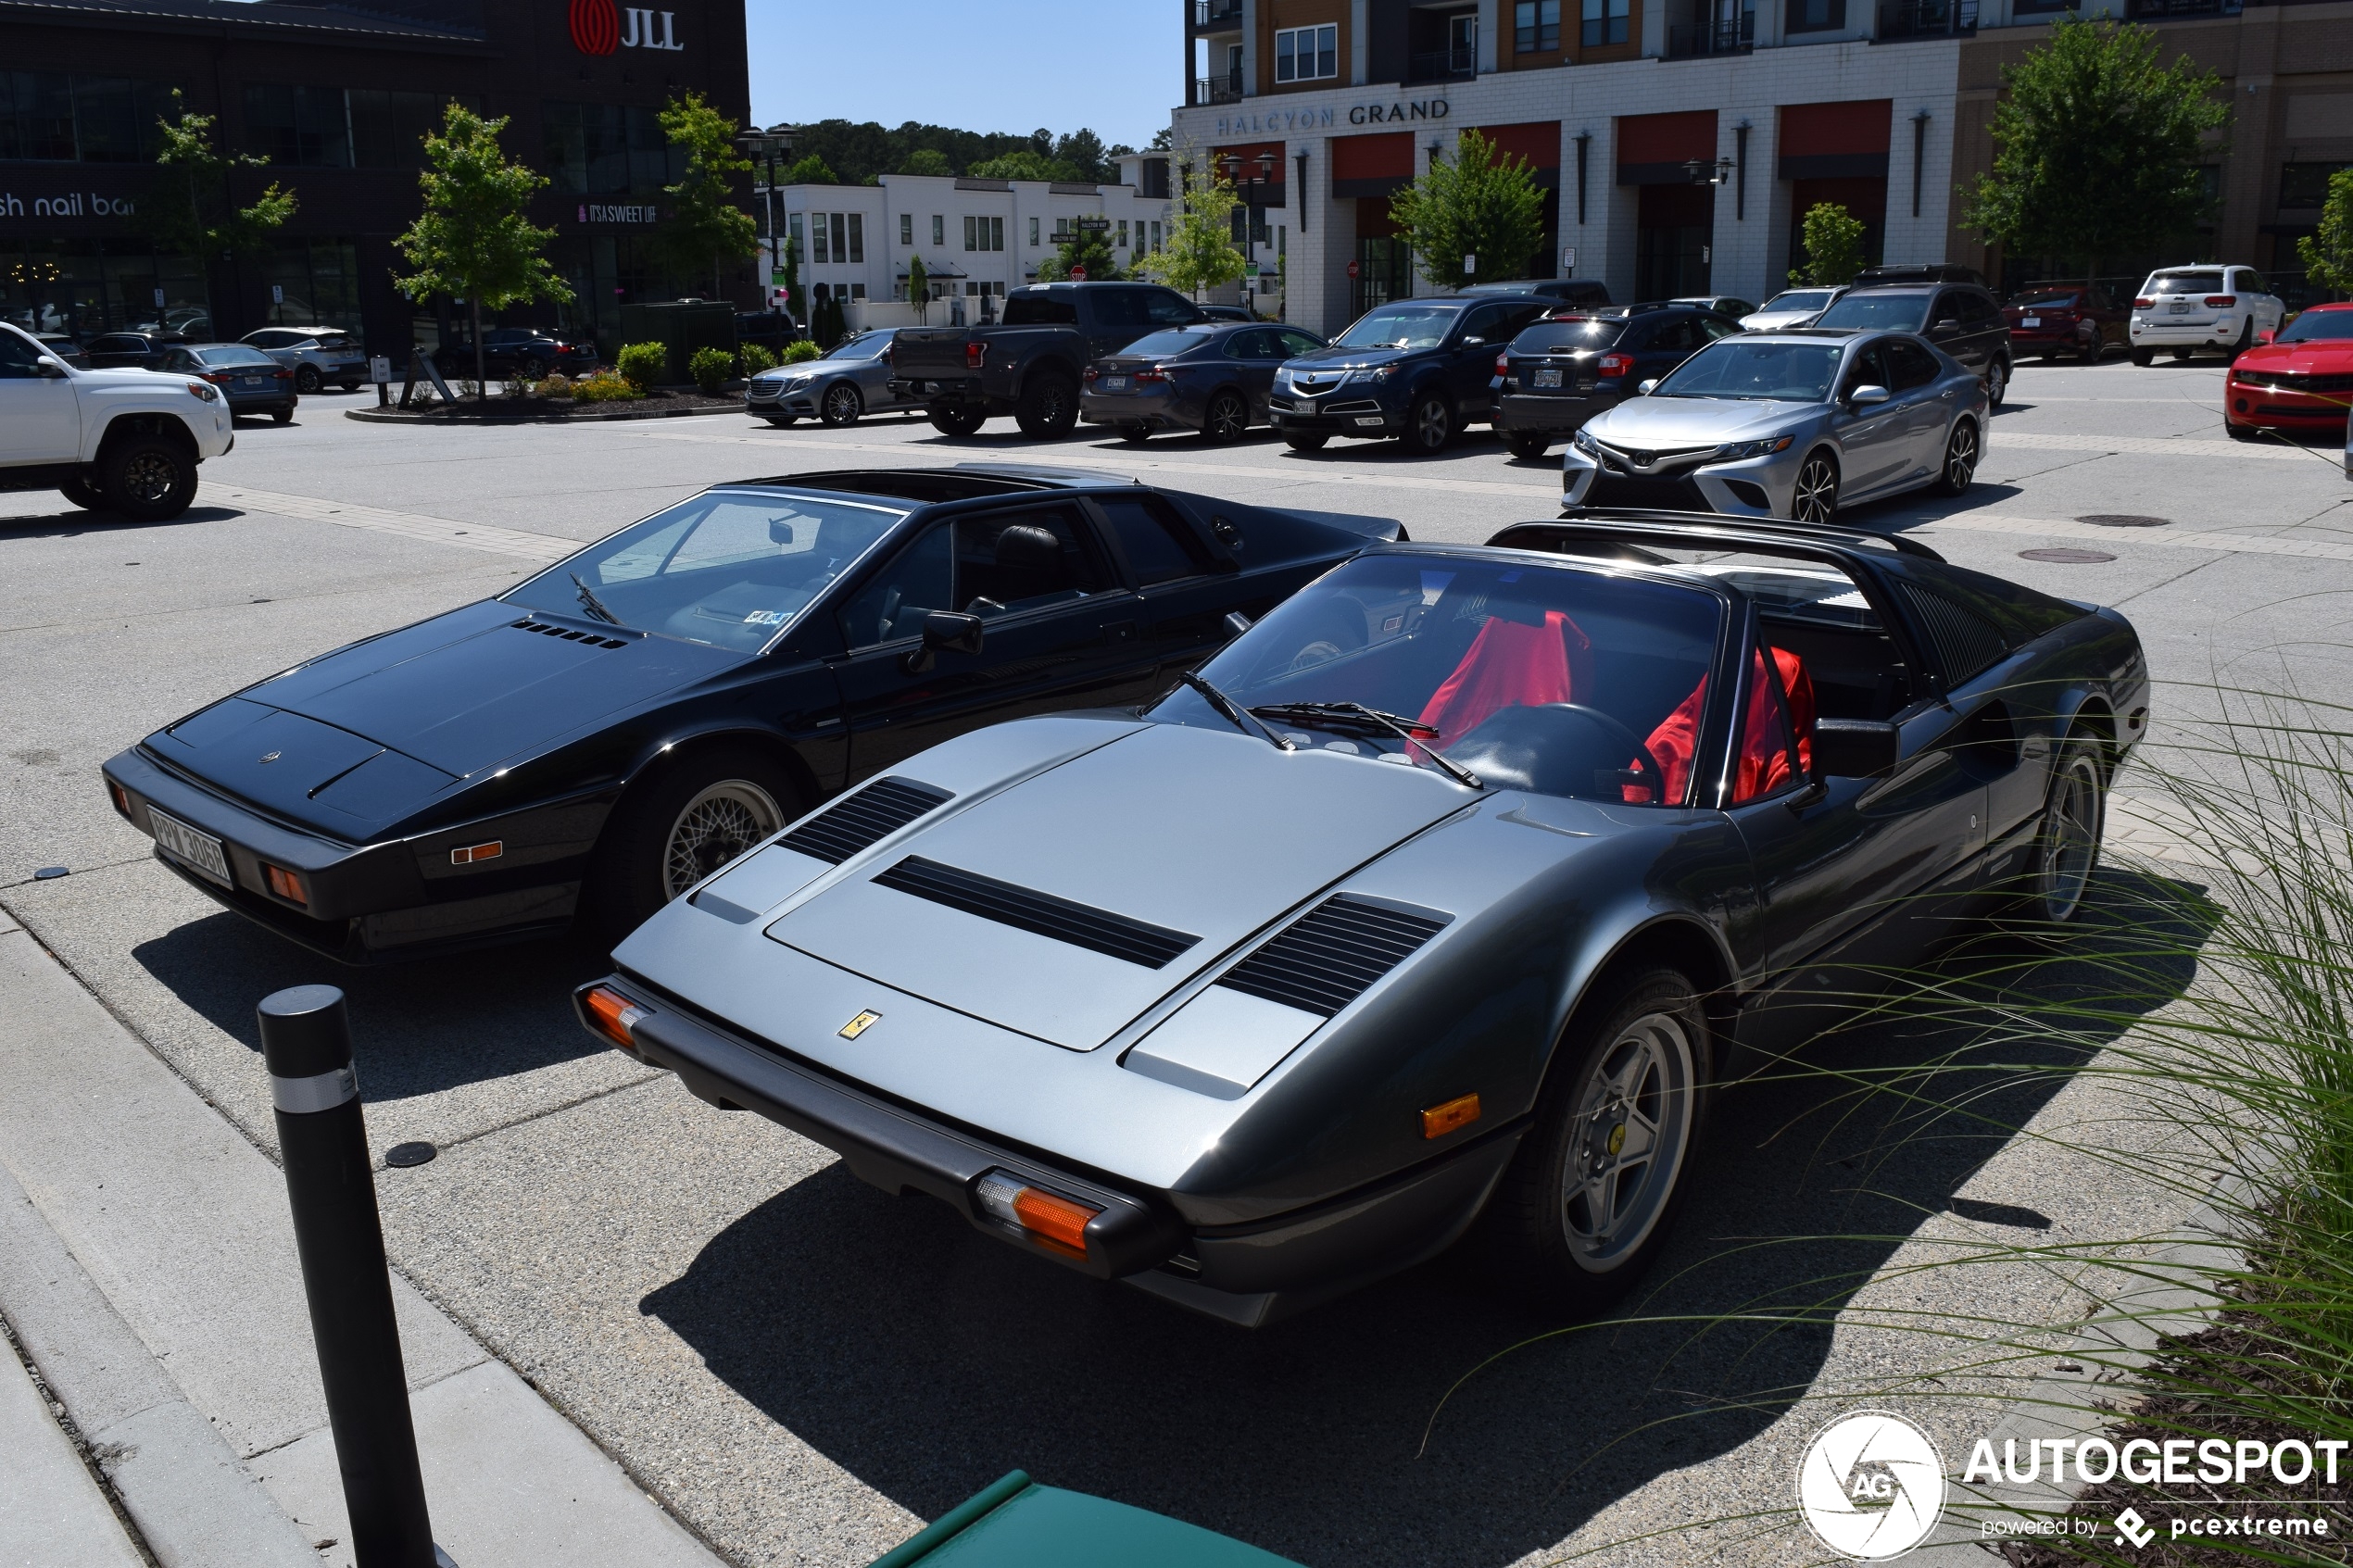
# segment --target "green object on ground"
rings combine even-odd
[[[1136,1508],[1079,1493],[1037,1485],[1016,1469],[874,1562],[875,1568],[1098,1568],[1112,1562],[1126,1568],[1300,1568],[1292,1562],[1202,1528]]]

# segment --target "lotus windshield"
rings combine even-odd
[[[2275,342],[2287,343],[2353,339],[2353,309],[2309,310],[2297,316],[2275,338]]]
[[[1678,367],[1654,389],[1653,396],[1749,399],[1815,403],[1827,401],[1843,345],[1834,343],[1789,343],[1732,337],[1718,341]]]
[[[1332,346],[1356,349],[1385,348],[1416,349],[1435,347],[1442,341],[1460,313],[1460,307],[1438,305],[1399,305],[1376,308],[1358,320],[1332,342]]]
[[[1707,674],[1722,625],[1721,601],[1711,592],[1605,570],[1384,552],[1353,559],[1292,596],[1202,669],[1203,679],[1296,747],[1326,749],[1378,762],[1434,769],[1432,750],[1470,771],[1483,785],[1643,805],[1682,801],[1688,790]],[[1156,720],[1233,732],[1238,727],[1198,690],[1182,686],[1151,710]]]
[[[778,635],[905,515],[903,508],[756,490],[718,490],[695,496],[590,547],[508,593],[504,601],[578,622],[603,622],[745,652],[756,652]]]

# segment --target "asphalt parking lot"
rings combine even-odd
[[[162,869],[105,801],[99,762],[169,720],[319,650],[497,592],[560,552],[720,480],[833,468],[998,459],[1084,466],[1261,504],[1397,517],[1417,539],[1471,540],[1555,510],[1558,463],[1513,462],[1484,431],[1432,460],[1363,443],[1297,455],[1262,433],[1231,448],[1163,437],[1139,449],[1088,434],[1038,445],[1001,420],[963,442],[909,418],[777,432],[738,417],[413,432],[344,420],[369,395],[308,398],[291,427],[247,421],[183,518],[147,527],[93,518],[47,495],[0,495],[0,903],[204,1097],[265,1149],[275,1136],[251,1010],[271,989],[318,980],[350,992],[372,1142],[431,1139],[438,1160],[378,1176],[395,1265],[558,1404],[680,1519],[740,1564],[862,1564],[1009,1468],[1179,1516],[1311,1564],[1505,1564],[1646,1536],[1624,1562],[1795,1561],[1797,1538],[1690,1524],[1781,1506],[1810,1422],[1786,1412],[1793,1396],[1945,1372],[1953,1420],[1985,1392],[1946,1364],[1958,1351],[1864,1324],[1862,1308],[1973,1311],[1988,1298],[2058,1325],[2079,1300],[2066,1279],[2027,1269],[1953,1279],[1900,1273],[1937,1236],[2003,1232],[2056,1242],[2174,1217],[2032,1140],[1939,1135],[1885,1113],[1839,1115],[1819,1085],[1767,1085],[1726,1116],[1646,1311],[1687,1322],[1585,1329],[1482,1364],[1550,1325],[1490,1299],[1477,1275],[1451,1257],[1293,1323],[1246,1335],[1033,1262],[969,1231],[941,1208],[866,1189],[824,1151],[754,1117],[719,1113],[582,1035],[563,1000],[594,962],[566,947],[523,947],[397,970],[343,971],[225,914]],[[1901,499],[1855,512],[1856,522],[1918,534],[1954,561],[2127,610],[2148,646],[2167,714],[2210,709],[2215,685],[2333,687],[2353,594],[2353,496],[2334,448],[2227,441],[2214,360],[2139,370],[2118,358],[2096,367],[2024,366],[1966,499]],[[1688,1318],[1806,1298],[1851,1308],[1836,1329],[1690,1328]],[[1927,1061],[1950,1043],[1928,1030],[1846,1032],[1823,1046],[1832,1062]],[[2013,1122],[2099,1115],[2096,1091],[2045,1087],[1995,1109]],[[2097,924],[2049,984],[2098,984]],[[1828,1233],[1882,1241],[1754,1246]]]

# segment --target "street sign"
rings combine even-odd
[[[1354,259],[1347,262],[1346,274],[1349,279],[1353,280],[1358,279],[1360,275],[1360,263]]]
[[[153,291],[155,306],[159,309],[166,305],[166,294],[162,288],[157,288]]]
[[[1477,270],[1476,258],[1475,255],[1466,254],[1463,258],[1463,271],[1466,276],[1474,275]]]
[[[283,285],[273,284],[271,288],[273,305],[283,305],[284,296]]]
[[[1073,266],[1070,271],[1070,280],[1076,282],[1087,281],[1088,275],[1087,269],[1083,266]]]
[[[1564,272],[1573,274],[1577,262],[1577,249],[1574,245],[1562,248],[1561,262]]]
[[[786,273],[781,270],[773,270],[771,276],[772,284],[781,286],[786,282]]]
[[[369,358],[369,378],[371,383],[381,385],[389,383],[392,378],[392,367],[390,358],[384,356],[373,356]]]
[[[1094,216],[1081,216],[1076,220],[1076,225],[1080,231],[1098,232],[1108,232],[1112,225],[1111,220],[1107,217]]]

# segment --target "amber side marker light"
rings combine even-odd
[[[266,884],[271,893],[291,902],[307,907],[307,895],[296,873],[265,862],[262,867]]]
[[[1482,1113],[1478,1096],[1472,1092],[1421,1111],[1422,1129],[1425,1139],[1436,1139],[1478,1121]]]
[[[120,784],[108,779],[107,786],[112,802],[118,812],[127,820],[132,816],[131,803],[127,793]]]
[[[499,858],[503,853],[503,842],[495,840],[471,846],[453,847],[450,852],[450,862],[454,865],[464,865]]]
[[[1002,1170],[993,1170],[980,1179],[975,1195],[987,1213],[1036,1237],[1076,1253],[1086,1252],[1085,1227],[1101,1210],[1025,1183]]]
[[[634,1056],[638,1055],[632,1032],[635,1023],[648,1015],[646,1010],[617,991],[601,985],[589,991],[585,998],[585,1010],[595,1029],[618,1047]]]

